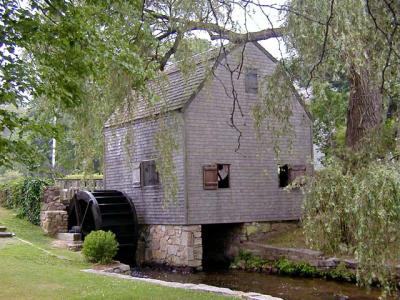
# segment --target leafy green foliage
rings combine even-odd
[[[250,270],[274,272],[284,275],[307,277],[323,277],[328,279],[332,279],[340,281],[356,282],[356,274],[347,269],[344,263],[340,263],[335,269],[326,271],[319,270],[315,267],[306,262],[294,262],[286,258],[281,258],[274,261],[263,259],[245,250],[241,249],[231,265],[232,268],[241,268],[246,270]]]
[[[2,198],[0,202],[7,208],[17,209],[18,213],[18,217],[25,218],[34,225],[39,225],[40,221],[40,213],[42,198],[42,194],[45,187],[51,185],[50,181],[32,177],[28,177],[26,178],[20,178],[0,184],[0,197]]]
[[[355,282],[356,282],[356,274],[353,272],[349,271],[346,267],[345,263],[341,262],[340,262],[334,270],[332,270],[326,274],[326,277],[330,279],[342,281]]]
[[[314,118],[313,131],[314,137],[313,141],[325,155],[326,159],[333,155],[332,151],[336,148],[344,145],[344,138],[338,146],[337,137],[346,126],[346,115],[348,103],[349,91],[345,81],[337,83],[313,83],[313,94],[309,105],[310,111]]]
[[[307,277],[315,277],[321,275],[321,272],[320,272],[314,267],[304,262],[295,263],[288,260],[288,259],[283,258],[278,260],[277,260],[274,265],[278,270],[279,274],[289,275],[293,275]]]
[[[395,32],[391,44],[383,32],[389,33],[393,28],[393,15],[399,7],[392,7],[395,11],[390,11],[388,6],[383,1],[375,0],[366,2],[361,0],[336,2],[326,1],[322,3],[316,0],[292,0],[291,9],[308,15],[310,19],[302,18],[288,12],[286,25],[287,33],[285,40],[290,49],[297,52],[304,67],[310,72],[314,67],[313,74],[308,73],[308,77],[313,76],[313,80],[319,80],[328,78],[336,80],[350,75],[351,68],[366,68],[371,70],[370,76],[377,80],[375,84],[381,84],[384,74],[389,88],[389,83],[397,78],[398,74],[393,63],[398,62],[399,57],[393,52],[400,41],[399,34]],[[382,73],[388,59],[391,66]],[[327,31],[326,24],[330,25]],[[377,25],[381,30],[377,31]]]
[[[5,182],[0,185],[1,194],[2,202],[1,200],[2,205],[6,207],[11,209],[20,207],[19,206],[22,201],[23,197],[23,193],[24,179],[22,178],[18,178],[13,180]]]
[[[290,10],[285,11],[284,33],[283,37],[288,55],[280,61],[280,65],[267,80],[268,91],[272,91],[273,97],[262,95],[264,99],[256,112],[256,125],[273,118],[277,115],[283,121],[290,116],[290,104],[285,101],[288,89],[280,82],[287,80],[302,88],[310,102],[310,107],[315,119],[314,137],[316,142],[327,156],[335,155],[331,149],[336,146],[336,135],[341,131],[346,130],[347,134],[346,144],[352,148],[359,143],[358,136],[370,135],[369,129],[382,125],[386,118],[380,113],[381,107],[388,107],[389,103],[398,102],[400,73],[397,67],[400,61],[399,49],[400,33],[395,22],[399,13],[399,6],[389,2],[376,0],[367,1],[359,0],[355,1],[349,0],[342,1],[292,0],[290,4]],[[356,78],[361,78],[372,92],[362,96]],[[365,116],[374,111],[376,117],[369,119],[364,116],[358,124],[358,111]],[[356,125],[345,128],[345,123],[353,120]],[[364,114],[365,107],[373,107],[377,107]],[[368,146],[368,140],[362,139],[362,144]],[[350,99],[354,105],[347,105]],[[279,107],[278,115],[274,108]]]
[[[270,261],[261,258],[252,254],[252,253],[246,250],[240,249],[238,255],[235,257],[233,262],[231,266],[232,267],[242,266],[244,269],[257,270],[262,269],[262,267],[270,263],[268,262]]]
[[[398,254],[400,250],[400,236],[397,229],[400,225],[400,177],[399,166],[397,162],[376,162],[350,171],[343,167],[343,163],[332,162],[326,169],[319,171],[309,184],[304,205],[304,214],[303,221],[307,242],[314,248],[320,249],[328,253],[339,253],[355,255],[359,263],[357,280],[364,284],[371,284],[377,281],[385,287],[391,289],[392,283],[391,279],[395,271],[393,264],[398,261]]]
[[[139,91],[143,90],[145,80],[151,78],[154,71],[154,65],[145,52],[152,48],[154,40],[148,26],[140,21],[142,1],[115,1],[108,3],[101,1],[67,2],[44,2],[32,1],[21,6],[18,1],[4,0],[1,6],[2,26],[4,49],[1,53],[1,72],[5,84],[1,85],[0,131],[6,130],[6,136],[0,135],[0,165],[9,163],[16,159],[26,161],[26,156],[34,158],[36,150],[31,141],[24,139],[27,133],[47,133],[46,137],[62,138],[51,129],[54,115],[58,119],[57,131],[66,125],[71,129],[70,136],[74,142],[75,154],[85,169],[89,169],[93,158],[101,158],[102,141],[101,128],[111,113],[126,97],[131,89]],[[23,114],[21,110],[28,112],[34,113]]]
[[[83,245],[82,252],[86,259],[90,262],[105,264],[112,262],[113,259],[117,253],[118,249],[118,242],[116,241],[115,234],[110,231],[104,232],[106,231],[99,230],[97,231],[93,231],[86,236]]]

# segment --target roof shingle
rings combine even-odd
[[[132,91],[131,101],[127,101],[112,114],[105,124],[105,127],[110,127],[158,114],[162,112],[175,110],[183,107],[186,102],[190,99],[193,94],[197,92],[201,84],[206,78],[214,64],[215,58],[214,54],[214,61],[210,55],[206,56],[202,55],[201,57],[192,57],[198,60],[194,65],[192,69],[188,71],[184,70],[177,64],[171,66],[159,76],[148,83],[147,90],[158,100],[153,102],[149,100],[150,96],[145,96]]]

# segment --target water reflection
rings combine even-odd
[[[146,276],[152,278],[168,281],[172,281],[184,283],[199,283],[228,288],[247,292],[252,291],[282,298],[286,300],[342,300],[346,299],[353,300],[367,300],[378,299],[381,294],[379,290],[375,288],[369,289],[358,287],[354,284],[329,281],[317,278],[293,278],[289,277],[233,270],[225,271],[200,272],[192,274],[185,274],[174,272],[169,272],[162,270],[156,270],[148,268],[144,268],[134,272],[134,276]]]

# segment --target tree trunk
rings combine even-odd
[[[370,130],[378,126],[382,121],[382,95],[379,88],[377,87],[376,83],[371,80],[368,72],[365,68],[358,72],[352,67],[350,79],[350,94],[349,105],[347,115],[346,142],[346,146],[354,150],[359,149],[363,142],[363,138],[367,136]]]

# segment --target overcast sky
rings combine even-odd
[[[247,25],[247,31],[257,31],[271,27],[270,20],[274,27],[279,27],[282,23],[282,16],[280,16],[277,10],[266,8],[263,9],[263,13],[258,7],[254,7],[254,13],[250,13],[247,15],[247,19],[246,23],[244,14],[242,10],[238,10],[234,13],[235,21],[238,21],[244,27],[245,22]],[[285,55],[285,49],[284,45],[282,41],[275,38],[265,41],[261,41],[260,44],[264,47],[277,59],[281,59],[282,55]],[[275,5],[278,6],[285,4],[288,1],[284,0],[252,0],[261,4]],[[264,14],[268,15],[269,20],[267,18]],[[278,49],[280,44],[281,51]]]
[[[258,31],[264,29],[271,28],[270,20],[276,29],[282,24],[282,16],[280,16],[277,10],[269,8],[263,8],[263,13],[259,7],[252,6],[249,10],[245,17],[243,9],[239,8],[235,9],[232,15],[234,21],[239,23],[243,29],[243,32],[247,32]],[[260,44],[270,52],[275,58],[280,59],[286,54],[285,50],[285,46],[281,39],[272,38],[265,41],[260,41]],[[258,3],[279,6],[284,4],[288,1],[284,0],[252,0]],[[200,38],[209,39],[209,35],[205,32],[198,32],[194,34]],[[268,16],[269,20],[267,19],[266,14]]]

